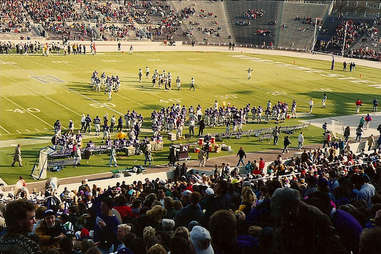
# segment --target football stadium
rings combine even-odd
[[[182,253],[200,254],[289,253],[379,253],[381,234],[381,79],[381,2],[377,1],[187,0],[180,1],[98,0],[0,0],[0,254],[23,253],[116,253]]]

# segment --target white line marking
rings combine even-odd
[[[11,103],[15,105],[23,110],[24,110],[31,115],[37,119],[41,121],[50,127],[54,127],[53,126],[44,120],[39,117],[28,111],[24,108],[19,105],[10,99],[5,97],[1,97],[3,98]]]
[[[66,91],[79,94],[81,96],[91,101],[97,103],[101,103],[97,101],[96,100],[89,97],[80,93],[69,88],[67,91],[66,89]],[[106,108],[120,115],[124,115],[124,114],[108,106]]]
[[[18,130],[15,131],[20,134],[21,132]]]
[[[47,99],[52,102],[60,106],[61,106],[71,112],[79,116],[80,116],[82,115],[76,112],[64,105],[46,96],[42,96],[46,99]]]
[[[26,132],[32,132],[28,129],[25,129]]]
[[[0,128],[3,130],[8,134],[10,134],[10,132],[4,128],[4,127],[0,125]]]
[[[117,93],[112,94],[120,97],[126,100],[128,100],[133,101],[131,102],[139,105],[145,106],[145,104],[135,101],[134,101],[131,99],[127,97],[121,95]]]

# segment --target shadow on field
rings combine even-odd
[[[78,92],[89,92],[94,91],[90,88],[89,84],[81,82],[71,82],[71,84],[70,85],[66,85],[66,87],[70,90],[72,90]]]
[[[249,90],[241,90],[237,91],[234,91],[235,94],[243,94],[244,95],[251,94],[255,91]]]
[[[162,106],[154,104],[146,104],[148,105],[141,106],[140,109],[149,110],[159,110],[163,107]]]
[[[372,94],[356,93],[327,92],[326,93],[328,98],[327,102],[327,106],[334,105],[334,112],[338,115],[342,115],[355,114],[356,112],[355,107],[356,109],[355,103],[358,98],[364,103],[360,110],[360,113],[363,113],[372,111],[372,105],[373,99],[377,98],[379,102],[381,99],[381,95]],[[318,108],[321,104],[321,100],[323,96],[323,91],[312,91],[305,93],[299,93],[299,94],[307,96],[313,99]],[[317,118],[333,116],[330,114],[318,114],[312,113],[316,115],[311,118]]]
[[[36,160],[39,154],[39,151],[27,150],[26,151],[22,151],[22,157],[25,158],[36,158]]]

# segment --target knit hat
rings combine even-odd
[[[200,226],[194,226],[191,232],[190,233],[190,239],[194,247],[197,254],[214,254],[214,251],[211,245],[211,238],[210,234],[208,230]],[[203,249],[200,248],[205,247],[204,245],[207,245],[207,248]],[[209,241],[209,244],[207,244],[207,241]]]

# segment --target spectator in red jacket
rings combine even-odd
[[[259,165],[259,169],[262,173],[265,167],[265,162],[263,158],[260,158]]]
[[[356,113],[359,113],[360,109],[360,108],[362,105],[362,101],[359,99],[357,99],[356,102]]]

